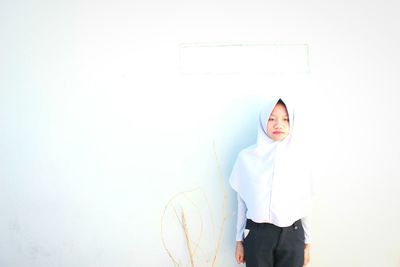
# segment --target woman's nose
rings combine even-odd
[[[283,127],[282,123],[280,122],[276,122],[275,127],[277,129],[282,129]]]

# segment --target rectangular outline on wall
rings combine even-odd
[[[183,43],[179,45],[179,70],[185,74],[310,74],[309,44],[305,43]],[[302,68],[295,70],[290,68],[289,64],[274,67],[270,65],[267,67],[253,68],[245,65],[247,59],[244,54],[241,55],[242,59],[238,58],[237,63],[233,62],[228,62],[233,64],[226,65],[221,61],[224,57],[216,58],[217,57],[211,58],[212,54],[216,55],[216,51],[225,48],[225,59],[229,57],[229,53],[234,57],[236,54],[232,53],[233,51],[240,52],[245,52],[246,48],[249,51],[257,49],[264,49],[264,52],[271,52],[276,63],[281,64],[279,59],[283,59],[283,57],[279,58],[279,52],[282,52],[283,48],[290,48],[302,50]],[[213,51],[210,53],[202,53],[201,59],[187,56],[187,51],[195,52],[196,48],[198,51],[205,50]],[[260,60],[257,64],[262,64]],[[195,64],[203,65],[199,67]],[[229,48],[231,52],[227,52]],[[255,58],[253,54],[253,60]]]

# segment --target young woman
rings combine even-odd
[[[239,264],[244,263],[249,267],[300,267],[308,264],[310,257],[310,245],[309,220],[311,205],[312,183],[307,161],[301,141],[296,134],[294,123],[294,111],[288,102],[281,98],[275,98],[260,112],[258,135],[256,144],[243,150],[239,154],[231,174],[230,183],[233,189],[237,192],[238,204],[236,244],[236,260]]]

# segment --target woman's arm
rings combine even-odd
[[[247,208],[245,202],[241,199],[239,195],[237,195],[238,202],[237,217],[236,237],[236,241],[243,241],[244,239],[244,231],[246,224],[247,219],[246,216]]]
[[[237,196],[238,202],[237,223],[236,244],[236,246],[235,257],[238,264],[242,264],[245,263],[244,252],[243,240],[244,238],[244,231],[246,224],[247,219],[246,216],[247,208],[244,201],[241,199],[239,195]]]
[[[310,261],[310,249],[311,243],[310,224],[310,216],[308,216],[301,219],[301,220],[304,231],[305,239],[304,260],[304,266],[306,266]]]
[[[311,235],[310,226],[311,220],[310,216],[307,216],[301,219],[301,220],[304,231],[305,238],[305,242],[306,244],[310,244],[311,242]]]

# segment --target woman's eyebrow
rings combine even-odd
[[[277,116],[281,116],[279,115],[278,115],[274,113],[273,112],[270,116],[270,117],[275,116],[276,117]],[[282,116],[285,117],[289,117],[289,115],[285,115],[287,114],[283,115]]]

